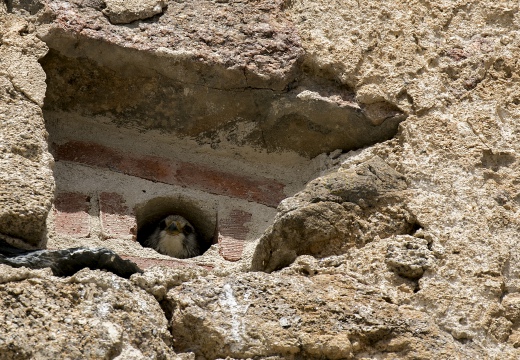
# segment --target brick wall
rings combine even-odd
[[[252,212],[239,206],[235,208],[229,206],[229,198],[235,198],[245,203],[256,203],[274,207],[285,197],[283,184],[275,180],[261,177],[250,177],[192,163],[173,161],[163,158],[126,153],[90,142],[71,141],[61,145],[54,145],[55,161],[82,165],[135,178],[172,185],[197,189],[212,195],[221,196],[226,201],[226,211],[217,215],[217,233],[214,240],[219,243],[219,255],[227,261],[237,261],[241,259],[245,242],[250,232],[254,216]],[[124,192],[98,190],[87,194],[80,191],[62,191],[58,190],[55,202],[54,220],[55,232],[58,236],[65,236],[75,238],[89,238],[94,231],[92,217],[99,219],[98,225],[101,238],[107,241],[114,239],[136,242],[137,226],[136,216],[130,200],[125,198]],[[126,254],[120,254],[133,261],[143,268],[159,264],[172,267],[181,266],[196,266],[196,261],[192,263],[173,259],[140,258]]]
[[[223,171],[219,169],[192,163],[176,161],[154,156],[144,156],[121,152],[96,143],[76,141],[71,141],[64,144],[53,144],[55,161],[68,161],[105,169],[153,181],[199,189],[208,193],[238,198],[274,207],[286,196],[284,192],[285,185],[273,179],[258,177],[245,176]]]

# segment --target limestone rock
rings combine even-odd
[[[164,267],[154,267],[143,273],[135,274],[131,279],[133,284],[143,289],[154,296],[159,301],[163,301],[166,297],[167,292],[174,287],[191,280],[208,275],[209,271],[201,267],[182,267],[173,269]]]
[[[103,11],[104,14],[109,17],[111,23],[116,24],[125,24],[130,23],[136,20],[141,20],[146,19],[162,12],[162,10],[165,5],[165,0],[105,0],[106,7]]]
[[[41,0],[45,8],[36,16],[49,25],[41,28],[41,36],[51,48],[70,58],[88,58],[109,69],[124,70],[121,74],[127,75],[139,67],[143,75],[150,76],[157,73],[174,80],[224,89],[242,88],[246,86],[282,90],[294,79],[297,62],[302,53],[294,28],[281,11],[281,3],[263,0],[255,3],[229,2],[202,0],[186,2],[169,1],[166,11],[158,18],[136,22],[134,26],[115,26],[99,11],[100,7],[96,1],[55,1]],[[121,9],[150,4],[161,4],[161,1],[137,1],[107,1],[106,13],[120,5]],[[94,56],[91,46],[101,49],[112,48],[112,53],[97,52]],[[69,47],[78,40],[83,46]]]
[[[193,351],[200,359],[231,358],[266,358],[273,355],[278,358],[335,359],[366,358],[381,352],[388,358],[410,359],[443,357],[447,354],[457,355],[457,345],[455,341],[440,330],[426,313],[392,303],[375,288],[368,286],[345,274],[319,274],[297,277],[279,274],[251,273],[221,278],[206,277],[182,284],[168,293],[168,299],[174,308],[171,321],[174,339],[173,347],[177,351]]]
[[[511,294],[507,294],[502,300],[501,304],[505,309],[505,317],[513,323],[513,324],[518,325],[520,321],[520,293],[513,293]]]
[[[428,240],[406,235],[399,235],[393,237],[387,248],[386,262],[390,269],[399,275],[411,279],[418,279],[423,275],[424,271],[431,267],[434,257],[433,253],[428,247]]]
[[[413,215],[407,208],[404,200],[407,186],[403,176],[384,163],[379,157],[375,157],[352,169],[335,172],[310,182],[303,191],[283,201],[279,206],[279,212],[272,226],[260,240],[252,261],[252,270],[273,271],[289,264],[299,255],[308,254],[320,257],[344,253],[354,247],[361,247],[377,237],[384,238],[399,234],[407,234],[414,231],[415,219]]]
[[[86,269],[69,278],[60,279],[50,276],[31,277],[14,282],[0,284],[0,359],[25,359],[76,358],[104,359],[121,358],[141,358],[172,359],[176,356],[170,348],[171,338],[163,312],[153,297],[142,290],[131,285],[129,281],[110,273]],[[26,272],[23,268],[14,271]]]
[[[32,246],[41,246],[45,241],[44,237],[46,230],[46,218],[52,203],[54,187],[54,182],[51,169],[52,159],[47,150],[47,135],[41,110],[45,93],[45,74],[38,63],[38,59],[45,55],[47,49],[44,43],[38,40],[34,34],[34,25],[23,19],[9,14],[0,15],[0,170],[0,234],[22,239]]]
[[[148,328],[135,296],[157,310],[157,299],[167,311],[176,350],[191,352],[185,357],[284,358],[473,359],[520,359],[520,241],[520,138],[520,86],[518,1],[424,1],[418,2],[331,0],[261,1],[170,1],[163,15],[124,26],[112,25],[103,14],[101,0],[47,1],[17,1],[0,2],[1,52],[21,61],[40,58],[44,48],[11,12],[26,6],[40,35],[52,50],[41,62],[50,79],[46,111],[76,112],[86,116],[101,114],[121,126],[170,131],[216,149],[229,138],[236,146],[255,145],[266,151],[293,150],[310,143],[301,153],[311,157],[334,146],[346,150],[360,146],[360,128],[377,131],[389,121],[386,142],[343,155],[341,168],[309,184],[309,188],[283,202],[274,225],[261,241],[253,262],[254,268],[270,271],[294,263],[276,273],[239,273],[225,277],[203,274],[134,275],[136,286],[119,279],[117,292],[109,286],[112,275],[93,272],[102,285],[93,285],[95,296],[84,300],[86,284],[68,283],[25,269],[5,271],[0,287],[2,312],[0,356],[34,357],[39,350],[48,358],[62,355],[66,336],[72,358],[99,351],[100,356],[154,356],[154,351],[138,342],[140,330]],[[24,74],[23,67],[12,63],[0,67],[2,124],[28,109],[29,128],[0,132],[2,151],[0,231],[38,241],[52,188],[50,174],[41,164],[47,164],[42,124],[38,117],[42,72]],[[72,308],[93,315],[75,327],[65,325]],[[48,300],[57,307],[51,318],[31,313]],[[106,295],[113,310],[103,318],[93,312]],[[165,332],[165,320],[153,314],[148,316]],[[302,138],[284,142],[287,128]],[[120,308],[110,294],[115,294],[130,306]],[[40,203],[36,216],[21,211]],[[55,327],[61,331],[55,340],[46,340]],[[29,141],[10,141],[29,131]],[[165,349],[162,339],[150,346]],[[240,127],[254,130],[235,135]],[[32,175],[43,174],[36,186]],[[378,156],[384,165],[373,167]]]
[[[51,112],[71,112],[87,116],[98,115],[106,116],[116,125],[135,126],[144,131],[157,130],[169,132],[178,137],[194,138],[198,144],[220,149],[232,146],[247,146],[270,152],[294,152],[309,158],[338,149],[354,149],[389,139],[396,133],[398,125],[408,114],[384,99],[374,104],[359,104],[351,88],[306,72],[300,65],[304,52],[294,26],[285,15],[282,1],[263,1],[254,2],[198,0],[194,1],[170,1],[160,17],[135,22],[130,26],[118,26],[111,23],[102,15],[97,4],[87,2],[43,1],[45,7],[38,15],[48,23],[40,28],[40,36],[52,50],[41,63],[49,77],[45,110]],[[136,4],[156,4],[160,1],[108,1],[104,11],[111,19]]]
[[[52,275],[52,271],[48,268],[35,270],[27,268],[15,268],[4,264],[0,264],[0,284],[12,282],[16,282],[31,278],[44,277]]]

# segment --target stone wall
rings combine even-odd
[[[22,18],[6,14],[4,8],[0,15],[0,84],[0,168],[0,234],[17,239],[22,239],[30,246],[36,247],[44,245],[46,240],[46,219],[52,203],[54,184],[51,167],[53,161],[47,149],[47,134],[41,109],[45,93],[45,73],[37,61],[47,53],[47,46],[34,35],[34,24]]]
[[[2,175],[11,192],[3,187],[1,233],[37,246],[48,228],[50,244],[106,244],[147,265],[160,264],[126,280],[104,272],[86,270],[61,279],[44,270],[1,268],[0,359],[69,356],[98,358],[267,359],[516,359],[520,357],[519,233],[520,189],[518,179],[519,90],[518,47],[518,2],[416,1],[411,2],[315,0],[275,2],[209,1],[132,1],[124,10],[117,1],[70,1],[9,1],[1,11],[1,55],[0,79],[5,85],[0,107],[2,118]],[[139,253],[131,229],[143,219],[138,205],[172,192],[190,198],[202,214],[225,214],[206,223],[222,227],[216,242],[201,259],[185,262]],[[208,171],[199,171],[192,188],[180,186],[166,174],[134,166],[140,161],[160,158],[170,165],[186,164],[162,149],[175,149],[203,169],[211,168],[258,184],[252,192],[209,186]],[[58,193],[47,229],[43,221],[51,206],[53,188],[42,118],[50,131]],[[59,153],[71,141],[93,144],[111,159]],[[52,49],[41,62],[49,77],[46,103],[40,90],[44,73],[37,63],[47,50],[36,34]],[[87,192],[89,175],[100,188]],[[386,123],[393,130],[377,136]],[[151,149],[146,147],[145,140],[156,139]],[[223,198],[234,206],[222,208]],[[302,141],[288,140],[297,133]]]

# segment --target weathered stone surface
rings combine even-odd
[[[405,301],[415,309],[427,311],[441,328],[460,342],[466,358],[471,348],[479,348],[479,358],[494,358],[497,352],[507,359],[517,358],[518,328],[505,318],[501,303],[503,295],[519,293],[518,202],[518,120],[519,73],[515,58],[518,44],[517,2],[500,3],[484,2],[472,7],[466,2],[441,3],[433,2],[398,3],[372,2],[368,3],[329,1],[294,1],[288,9],[302,35],[302,42],[307,51],[306,64],[317,72],[351,85],[359,95],[358,100],[371,102],[383,99],[412,112],[394,140],[361,153],[357,161],[377,154],[407,178],[408,186],[407,205],[423,228],[432,233],[445,248],[443,257],[424,273],[415,294]]]
[[[0,284],[12,282],[17,282],[31,278],[45,277],[52,275],[52,271],[48,268],[35,270],[22,267],[23,268],[15,268],[4,264],[0,264],[1,273],[0,278]]]
[[[394,235],[410,233],[414,231],[415,219],[412,213],[407,209],[405,191],[407,187],[404,177],[386,164],[379,157],[375,157],[351,169],[343,169],[310,182],[303,191],[283,201],[279,206],[279,212],[272,226],[261,239],[253,257],[252,266],[253,270],[273,271],[289,264],[299,255],[307,254],[321,257],[344,253],[353,247],[361,247],[377,238],[384,238]]]
[[[142,67],[143,75],[153,75],[156,71],[169,78],[220,88],[241,88],[245,86],[282,89],[295,78],[295,66],[302,53],[298,37],[294,32],[294,28],[281,11],[282,2],[261,0],[252,4],[235,1],[224,2],[204,0],[186,2],[168,1],[168,9],[158,18],[140,22],[133,26],[113,26],[100,11],[101,5],[94,1],[42,1],[45,8],[38,16],[41,21],[51,20],[49,28],[44,28],[42,35],[51,48],[58,50],[66,56],[85,56],[111,69],[121,69],[125,66]],[[108,46],[114,48],[111,54],[95,53],[87,46],[93,46],[100,50]],[[79,41],[77,49],[67,47]],[[139,50],[140,55],[128,49]],[[124,54],[133,56],[120,56]]]
[[[135,273],[142,272],[137,265],[128,260],[124,260],[114,252],[108,249],[100,248],[78,248],[58,250],[53,251],[45,250],[27,251],[13,247],[0,240],[0,263],[14,267],[24,267],[32,269],[37,269],[50,268],[55,276],[70,276],[84,268],[107,270],[121,277],[128,278]]]
[[[376,156],[406,179],[406,189],[397,190],[396,208],[414,216],[421,229],[408,237],[391,233],[376,237],[377,219],[360,228],[361,243],[350,242],[343,255],[317,259],[306,256],[297,258],[293,265],[276,273],[233,274],[222,279],[200,273],[201,278],[177,286],[177,280],[141,280],[170,312],[175,349],[195,351],[201,358],[253,356],[283,358],[474,359],[520,359],[520,323],[518,314],[520,287],[520,226],[519,143],[520,125],[519,10],[517,1],[408,1],[300,0],[283,2],[168,2],[168,10],[162,16],[116,28],[102,14],[102,1],[44,1],[37,19],[51,25],[41,27],[42,36],[55,51],[43,61],[47,71],[62,63],[63,74],[52,74],[56,84],[71,82],[69,92],[57,85],[48,95],[57,110],[114,116],[123,125],[165,130],[178,126],[181,136],[197,136],[201,144],[219,145],[222,138],[246,134],[235,129],[252,127],[242,119],[253,106],[271,109],[268,116],[257,119],[271,144],[269,150],[297,148],[299,139],[283,142],[288,124],[292,135],[307,127],[327,135],[342,130],[342,138],[350,135],[349,123],[331,123],[335,116],[329,116],[325,127],[304,117],[321,107],[342,108],[349,114],[358,107],[371,124],[408,114],[394,140],[342,156],[342,169],[315,182],[325,201],[294,197],[284,203],[277,221],[299,211],[319,236],[303,231],[304,237],[320,245],[311,252],[319,258],[336,249],[337,238],[327,235],[333,231],[350,236],[350,231],[339,232],[334,226],[358,211],[368,211],[360,201],[385,199],[385,192],[360,191],[353,201],[345,201],[321,185],[361,167]],[[284,246],[282,227],[270,246],[265,241],[260,249],[274,268],[291,261],[299,251],[299,246],[277,260],[268,253]],[[185,109],[183,117],[192,117],[193,122],[178,122],[167,107],[177,98],[199,107]],[[327,136],[317,137],[308,154],[323,150],[321,142],[344,146]],[[260,138],[253,130],[251,137],[235,136],[236,144],[250,144]],[[29,279],[1,286],[32,288]],[[34,1],[8,1],[11,10],[21,2],[33,9]],[[130,88],[126,91],[106,91],[100,79],[106,80],[113,89]],[[400,210],[381,221],[405,218]],[[27,313],[14,313],[20,323],[26,321]],[[28,351],[18,342],[10,350]],[[21,81],[17,86],[35,99]],[[216,99],[230,105],[222,111]],[[356,204],[348,212],[341,203]],[[134,345],[121,354],[133,354]],[[77,89],[77,103],[70,94]],[[75,73],[81,81],[74,86]],[[147,81],[128,74],[139,74]],[[209,129],[201,126],[208,119]]]
[[[54,188],[54,182],[50,166],[53,160],[47,150],[47,135],[40,106],[42,106],[45,93],[45,74],[38,63],[38,59],[45,55],[47,49],[44,43],[38,40],[34,34],[34,25],[19,17],[0,13],[0,205],[0,234],[22,239],[32,246],[41,246],[46,232],[46,218],[51,206]]]
[[[505,310],[505,317],[515,325],[517,325],[520,321],[520,293],[513,293],[511,294],[507,294],[502,300],[501,304]]]
[[[197,278],[207,276],[209,271],[201,267],[181,267],[177,268],[159,267],[154,267],[141,274],[135,274],[131,279],[132,283],[151,294],[159,301],[165,300],[167,294],[170,289],[183,283]]]
[[[161,13],[165,4],[165,0],[105,0],[106,8],[102,11],[109,18],[111,23],[116,24],[125,24],[133,22],[133,21],[146,19]]]
[[[26,274],[27,270],[23,268],[14,270],[21,273],[18,280],[0,284],[0,359],[55,359],[59,358],[122,359],[172,359],[177,358],[170,347],[171,336],[167,328],[167,320],[155,299],[144,291],[131,285],[129,281],[110,273],[99,271],[84,270],[71,277],[63,279],[41,274]],[[0,265],[0,272],[13,271],[4,265]]]
[[[159,129],[181,137],[195,138],[200,145],[208,144],[215,148],[245,145],[274,152],[291,151],[310,157],[340,148],[350,150],[388,139],[396,133],[398,125],[407,115],[398,108],[383,100],[376,104],[360,105],[349,87],[308,74],[300,65],[304,53],[294,28],[284,14],[282,1],[264,1],[254,2],[197,0],[188,2],[170,1],[162,16],[127,26],[113,25],[101,14],[97,5],[57,1],[47,2],[39,17],[50,24],[41,28],[41,36],[53,51],[41,62],[48,75],[48,89],[45,107],[47,111],[65,111],[89,115],[102,115],[121,126],[136,126],[143,130]],[[292,137],[285,136],[287,130]],[[111,6],[107,3],[106,13]]]
[[[424,271],[431,267],[434,259],[433,253],[428,247],[428,240],[406,235],[399,235],[392,238],[387,248],[386,262],[390,269],[399,275],[411,279],[418,279],[423,275]]]
[[[447,358],[446,354],[457,355],[457,342],[439,329],[426,312],[417,311],[408,306],[394,304],[379,290],[347,274],[332,270],[333,273],[321,273],[322,268],[318,265],[311,276],[260,273],[240,274],[224,278],[206,277],[186,283],[168,292],[168,301],[173,304],[172,325],[175,351],[193,351],[200,359],[231,358],[264,358],[271,356],[286,359],[340,359],[369,358],[384,352],[385,358],[416,359]]]

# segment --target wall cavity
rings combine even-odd
[[[110,23],[98,5],[51,2],[39,19],[49,24],[39,34],[51,50],[40,62],[47,75],[47,90],[43,112],[49,136],[49,148],[56,161],[54,171],[57,187],[56,205],[50,221],[52,246],[59,247],[78,244],[113,246],[130,257],[164,260],[168,258],[141,248],[136,240],[150,225],[169,212],[186,216],[202,234],[205,249],[215,242],[221,259],[239,261],[245,246],[259,238],[272,221],[281,200],[296,193],[331,164],[339,154],[391,138],[406,114],[383,100],[366,105],[358,103],[353,90],[331,78],[321,77],[302,68],[302,50],[291,23],[282,16],[271,18],[266,8],[280,5],[268,3],[243,9],[242,3],[170,3],[160,14],[122,26]],[[209,15],[216,10],[236,15],[226,27],[229,41],[216,44],[202,43],[178,16],[177,6],[198,20],[197,32],[215,19]],[[250,52],[254,43],[267,47],[264,56]],[[205,255],[193,261],[211,266]],[[172,27],[178,30],[175,34],[168,32]]]

